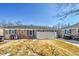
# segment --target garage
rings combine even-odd
[[[36,35],[37,39],[56,39],[57,37],[57,33],[55,32],[36,32]]]

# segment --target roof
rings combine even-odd
[[[79,27],[79,23],[76,23],[76,24],[66,27],[65,27],[62,29],[71,28],[77,27],[78,28]]]
[[[16,26],[1,26],[1,28],[21,28],[25,29],[23,28],[32,29],[46,29],[47,30],[48,29],[53,30],[53,28],[52,27],[44,26],[39,26],[27,25],[20,25]]]

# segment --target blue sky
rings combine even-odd
[[[3,22],[13,22],[20,21],[24,24],[28,25],[33,24],[31,25],[45,26],[52,26],[58,24],[59,22],[62,23],[62,22],[65,23],[75,24],[75,23],[79,22],[79,16],[69,17],[67,18],[63,21],[59,20],[55,18],[52,17],[58,12],[56,11],[58,11],[55,5],[53,4],[32,4],[34,3],[30,4],[32,3],[20,4],[10,4],[6,3],[8,4],[0,4],[0,23]]]

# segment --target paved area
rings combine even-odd
[[[73,40],[71,40],[61,39],[59,40],[63,40],[68,43],[73,43],[71,44],[75,45],[79,46],[79,41]]]
[[[72,43],[79,44],[79,41],[71,40],[65,40]]]

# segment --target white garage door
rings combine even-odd
[[[37,35],[37,39],[56,39],[57,35],[57,33],[55,32],[37,32],[36,35]]]

